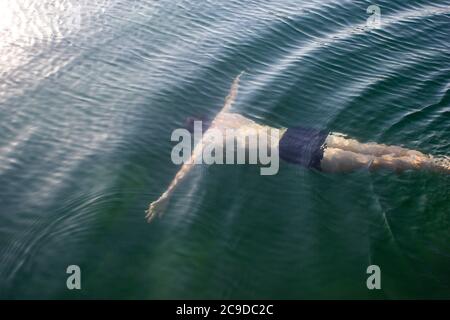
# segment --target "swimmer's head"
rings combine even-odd
[[[194,124],[196,121],[200,121],[202,125],[202,132],[204,132],[208,129],[210,125],[210,121],[205,117],[188,117],[186,120],[185,125],[186,129],[191,133],[194,133]]]

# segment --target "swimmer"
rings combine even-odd
[[[450,157],[436,157],[402,147],[373,143],[362,143],[343,134],[305,127],[294,127],[277,129],[281,134],[268,138],[268,144],[273,144],[279,149],[279,157],[287,162],[328,173],[347,173],[362,169],[373,170],[385,169],[397,172],[408,170],[427,170],[437,172],[450,173]],[[194,148],[189,160],[185,162],[170,184],[166,191],[155,201],[150,204],[146,218],[150,221],[157,215],[162,213],[164,207],[175,188],[193,167],[196,163],[196,159],[200,158],[203,148],[212,141],[209,133],[214,129],[222,131],[233,129],[244,134],[237,140],[246,141],[246,132],[254,134],[260,132],[271,132],[273,128],[258,123],[239,114],[230,112],[233,103],[237,95],[241,74],[234,80],[229,94],[226,98],[223,108],[211,122],[202,121],[204,134],[201,140]],[[189,118],[188,128],[193,129],[195,118]]]

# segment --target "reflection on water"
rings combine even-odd
[[[279,174],[272,177],[259,176],[259,169],[251,166],[197,166],[177,188],[162,219],[147,224],[143,216],[148,204],[160,195],[178,169],[170,160],[172,129],[180,127],[188,116],[213,116],[221,107],[233,77],[246,69],[234,110],[260,123],[277,127],[312,126],[345,133],[359,140],[399,145],[433,154],[449,155],[450,90],[448,80],[450,60],[448,42],[450,7],[449,1],[381,1],[381,29],[371,29],[366,26],[368,1],[234,1],[47,0],[0,0],[0,245],[0,298],[79,298],[371,298],[450,297],[450,237],[450,185],[448,176],[418,172],[400,174],[359,172],[346,175],[329,175],[281,163]],[[82,292],[67,292],[65,268],[73,263],[81,266],[83,277]],[[370,293],[365,286],[367,265],[379,264],[382,271],[382,291]]]
[[[0,72],[2,76],[1,97],[21,89],[28,85],[36,85],[43,79],[55,73],[70,62],[73,58],[68,55],[61,56],[61,42],[66,44],[69,37],[79,35],[93,18],[98,18],[98,14],[104,11],[110,0],[83,1],[77,0],[45,0],[41,1],[31,0],[1,0],[0,5],[0,10],[2,17],[0,21]]]

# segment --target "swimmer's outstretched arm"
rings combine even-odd
[[[240,77],[244,74],[243,70],[234,80],[231,87],[230,91],[228,95],[225,99],[225,103],[223,107],[216,117],[222,113],[229,112],[229,111],[237,96],[238,92]]]
[[[195,164],[197,158],[202,155],[203,147],[203,141],[200,141],[195,148],[190,158],[187,162],[183,164],[181,168],[177,173],[167,189],[162,194],[158,199],[150,204],[149,208],[146,212],[146,217],[149,223],[156,215],[161,215],[167,201],[175,188],[179,183],[186,175],[192,168]]]
[[[146,212],[146,217],[149,222],[157,215],[161,215],[167,202],[175,188],[193,167],[195,165],[196,161],[202,154],[204,146],[208,143],[209,137],[208,133],[208,129],[204,134],[202,139],[195,147],[189,160],[185,163],[182,166],[169,185],[165,192],[155,201],[150,204],[149,208]],[[223,107],[212,122],[210,129],[214,127],[214,121],[219,115],[229,111],[231,107],[237,96],[240,78],[243,73],[242,71],[235,79],[232,84],[231,89],[228,95],[225,100],[225,103]]]

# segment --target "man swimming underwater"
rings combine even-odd
[[[229,94],[226,98],[224,107],[208,125],[203,125],[204,134],[201,140],[195,147],[189,160],[185,162],[165,192],[155,201],[150,204],[146,217],[149,221],[157,215],[162,213],[164,206],[177,185],[181,181],[197,162],[198,158],[202,156],[203,149],[209,144],[213,143],[212,132],[224,132],[230,129],[240,133],[237,143],[245,144],[250,135],[265,133],[270,137],[266,140],[269,148],[276,147],[279,151],[279,157],[287,162],[329,173],[350,172],[362,169],[374,170],[385,169],[399,172],[407,170],[428,170],[437,172],[450,173],[450,159],[446,157],[434,157],[417,151],[395,146],[373,143],[362,143],[338,133],[329,132],[312,128],[298,127],[277,130],[268,126],[258,124],[254,121],[236,113],[229,112],[236,97],[241,74],[234,80]],[[190,118],[189,127],[193,128],[194,119]],[[271,135],[272,131],[281,132],[281,134]]]

